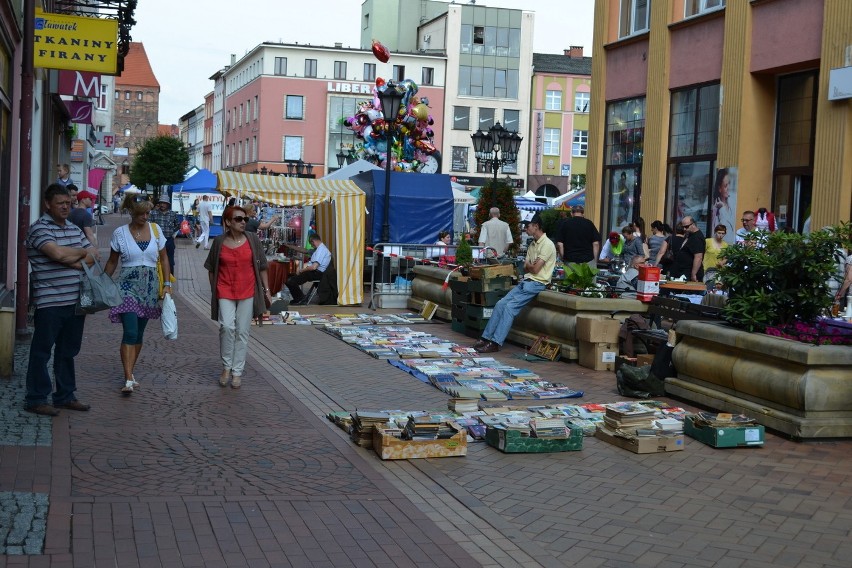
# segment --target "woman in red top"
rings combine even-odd
[[[239,206],[226,208],[222,216],[224,233],[214,239],[205,266],[209,273],[212,297],[211,302],[211,317],[220,324],[220,350],[223,368],[219,381],[220,386],[226,387],[230,379],[232,389],[238,389],[241,385],[241,377],[244,370],[250,326],[253,317],[260,317],[271,302],[267,272],[267,262],[261,242],[256,235],[245,231],[248,215],[245,209]]]

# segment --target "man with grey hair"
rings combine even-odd
[[[493,249],[493,253],[489,251],[485,253],[487,258],[494,257],[503,257],[509,246],[514,242],[509,225],[500,219],[500,209],[493,206],[490,210],[490,219],[482,225],[479,238],[479,245],[485,247]]]
[[[669,274],[670,278],[677,278],[684,275],[689,281],[702,282],[704,277],[703,259],[706,248],[705,236],[695,224],[693,217],[687,215],[682,219],[681,224],[685,232],[683,243],[674,253],[674,260]]]

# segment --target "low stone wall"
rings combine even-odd
[[[547,335],[549,340],[560,344],[563,359],[578,359],[577,344],[575,330],[576,316],[585,314],[609,316],[614,313],[616,318],[622,320],[634,313],[643,314],[647,312],[647,305],[635,299],[588,298],[545,290],[518,315],[514,322],[508,339],[519,344],[530,346],[540,335]],[[443,290],[443,284],[448,273],[445,269],[429,266],[418,266],[414,268],[415,277],[412,283],[412,296],[409,300],[409,308],[419,310],[426,299],[438,304],[437,317],[449,321],[451,317],[452,292],[449,288]]]
[[[852,348],[847,346],[811,345],[758,333],[749,333],[721,323],[682,321],[677,324],[678,343],[673,352],[673,360],[678,376],[666,379],[666,391],[674,396],[720,411],[746,414],[757,419],[766,426],[796,438],[852,437]]]

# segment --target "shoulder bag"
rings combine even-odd
[[[90,268],[84,260],[82,263],[84,274],[81,279],[80,290],[80,296],[76,308],[78,313],[90,314],[120,305],[123,301],[119,288],[112,278],[106,274],[98,261]]]

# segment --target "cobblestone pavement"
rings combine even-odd
[[[848,567],[852,544],[852,440],[796,443],[768,433],[765,447],[719,451],[688,438],[684,452],[637,455],[588,437],[580,453],[507,455],[481,444],[471,444],[468,457],[387,462],[351,444],[344,433],[322,418],[330,410],[362,408],[442,408],[447,397],[435,389],[308,326],[253,326],[249,362],[241,390],[219,388],[216,326],[208,317],[209,288],[202,264],[206,253],[179,241],[177,298],[181,336],[175,343],[162,340],[158,324],[151,324],[136,376],[143,386],[130,397],[121,398],[117,347],[121,331],[101,314],[87,319],[84,353],[78,358],[79,398],[94,405],[91,413],[64,412],[54,420],[19,413],[21,393],[4,392],[12,385],[0,385],[1,411],[52,428],[52,446],[5,440],[0,448],[0,515],[9,499],[50,498],[43,555],[10,547],[0,559],[1,566],[475,566]],[[571,363],[530,363],[539,374],[585,391],[588,403],[618,400],[613,373],[589,371]],[[430,333],[466,344],[470,342],[445,324],[433,324]],[[497,355],[510,364],[521,349],[509,347]],[[27,533],[37,537],[35,512]],[[349,313],[357,308],[326,308]],[[7,510],[28,508],[26,501]],[[23,367],[14,380],[23,383]]]

